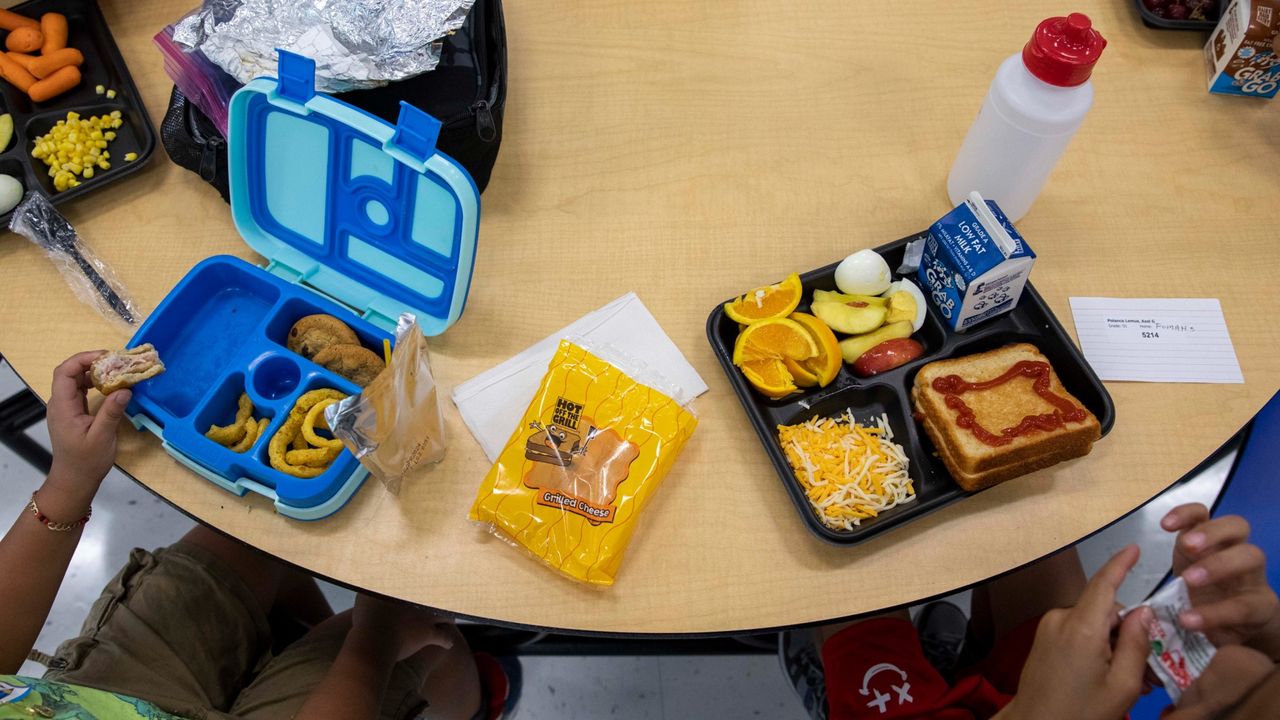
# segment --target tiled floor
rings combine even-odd
[[[772,655],[689,657],[524,657],[524,692],[517,717],[530,718],[647,720],[685,718],[768,718],[772,720],[802,720],[805,715]],[[135,546],[154,547],[171,543],[191,527],[191,521],[119,473],[109,474],[95,503],[94,521],[89,525],[37,646],[49,653],[63,640],[76,634],[90,604]],[[1179,486],[1122,522],[1083,543],[1079,551],[1087,571],[1092,572],[1118,548],[1135,541],[1143,547],[1143,560],[1122,591],[1120,601],[1128,605],[1146,595],[1167,572],[1171,538],[1157,527],[1159,519],[1171,506],[1192,500],[1212,501],[1231,465],[1229,457],[1192,482]],[[33,469],[0,446],[0,495],[8,500],[0,511],[0,523],[6,529],[22,506],[17,500],[26,496],[43,480]],[[6,365],[0,364],[0,399],[23,387]],[[353,596],[349,590],[324,585],[334,607],[350,607]],[[42,424],[32,430],[32,436],[47,445],[47,432]],[[43,668],[28,662],[23,672],[38,675]],[[967,609],[967,592],[954,599]]]

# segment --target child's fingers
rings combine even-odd
[[[118,426],[123,417],[132,393],[127,388],[110,394],[100,406],[88,431],[88,435],[97,440],[105,440],[115,435]]]
[[[1239,516],[1232,515],[1218,518],[1193,526],[1178,535],[1177,542],[1180,551],[1185,555],[1192,558],[1204,555],[1218,548],[1247,541],[1251,530],[1248,521]]]
[[[67,359],[54,370],[49,404],[50,410],[58,416],[71,417],[87,413],[85,393],[90,384],[87,373],[93,361],[106,351],[97,350],[79,353]]]
[[[1265,567],[1266,558],[1262,550],[1255,545],[1245,543],[1230,546],[1222,550],[1203,556],[1192,565],[1184,570],[1181,575],[1189,587],[1197,588],[1219,583],[1260,571]]]
[[[1121,612],[1125,607],[1119,603],[1113,603],[1113,610],[1110,618],[1109,619],[1109,630],[1113,632],[1118,628],[1122,621]]]
[[[1102,624],[1109,624],[1114,613],[1115,593],[1139,558],[1139,550],[1137,545],[1129,545],[1119,551],[1091,578],[1075,608],[1071,611],[1073,616],[1077,615],[1086,622]]]
[[[1146,660],[1149,651],[1147,626],[1154,620],[1150,609],[1143,606],[1128,615],[1121,624],[1115,647],[1113,651],[1109,677],[1112,685],[1122,694],[1130,697],[1130,701],[1135,700],[1141,692],[1147,666]]]
[[[1201,676],[1185,690],[1176,708],[1161,715],[1162,720],[1209,720],[1222,717],[1221,713],[1233,707],[1272,672],[1274,665],[1265,655],[1254,650],[1240,646],[1228,646],[1219,649]]]
[[[1208,520],[1210,516],[1208,508],[1204,505],[1199,503],[1190,503],[1176,507],[1167,513],[1161,521],[1162,529],[1172,532],[1192,527],[1197,524]]]
[[[1211,632],[1219,629],[1257,625],[1264,622],[1274,612],[1275,596],[1265,592],[1252,593],[1236,595],[1220,601],[1194,607],[1179,614],[1179,622],[1188,629],[1203,632]]]

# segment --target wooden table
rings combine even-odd
[[[342,513],[311,525],[283,519],[259,498],[238,499],[177,465],[150,434],[121,430],[119,466],[192,517],[307,569],[350,585],[470,616],[548,627],[605,632],[706,633],[807,624],[907,603],[989,578],[1067,545],[1119,518],[1173,482],[1237,430],[1280,385],[1280,297],[1273,283],[1280,190],[1280,107],[1274,102],[1207,95],[1200,51],[1204,34],[1146,29],[1127,1],[1079,2],[1110,42],[1094,75],[1097,104],[1034,209],[1018,226],[1040,255],[1032,281],[1070,329],[1069,295],[1220,297],[1246,382],[1242,385],[1109,384],[1119,414],[1115,430],[1086,458],[1009,483],[851,549],[826,546],[808,534],[781,486],[704,338],[704,320],[716,303],[749,287],[918,231],[949,209],[943,186],[949,165],[1000,61],[1023,45],[1046,9],[972,0],[925,4],[822,2],[509,2],[510,83],[503,148],[484,205],[473,292],[462,321],[431,344],[436,377],[450,388],[627,291],[635,289],[711,387],[697,405],[702,423],[645,518],[615,587],[603,591],[572,585],[467,521],[465,515],[488,464],[451,405],[445,408],[451,444],[445,463],[409,478],[397,497],[370,481]],[[241,242],[216,191],[158,153],[144,172],[65,208],[69,218],[144,306],[152,309],[195,263],[217,253],[261,261]],[[122,345],[124,336],[74,299],[53,266],[25,239],[0,237],[0,352],[45,397],[51,368],[76,350]],[[115,0],[104,9],[157,125],[171,88],[150,37],[193,2]]]

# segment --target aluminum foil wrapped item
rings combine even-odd
[[[475,0],[205,0],[203,6],[175,24],[173,40],[182,48],[198,51],[243,84],[262,75],[277,75],[276,48],[311,57],[316,63],[316,89],[329,94],[376,87],[429,71],[439,62],[440,39],[460,28]]]
[[[402,477],[420,464],[437,462],[444,458],[446,446],[442,411],[438,399],[438,388],[431,373],[426,342],[416,318],[409,312],[399,317],[396,332],[396,342],[389,365],[359,394],[350,396],[326,408],[325,418],[334,435],[375,475],[394,491]]]

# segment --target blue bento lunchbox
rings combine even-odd
[[[279,79],[259,78],[244,86],[231,100],[228,139],[232,213],[237,228],[249,246],[268,260],[265,270],[231,256],[214,256],[196,265],[172,290],[133,336],[129,347],[152,342],[166,366],[166,372],[136,386],[127,414],[135,426],[160,436],[166,452],[197,473],[238,496],[251,491],[270,498],[280,514],[303,520],[320,519],[342,508],[369,474],[346,449],[316,478],[298,478],[271,468],[266,448],[301,394],[319,388],[334,388],[350,395],[360,391],[353,383],[286,349],[286,336],[297,319],[317,312],[336,316],[353,329],[364,346],[379,353],[402,311],[414,312],[425,334],[440,334],[461,316],[471,279],[479,221],[479,193],[463,167],[434,149],[440,122],[404,102],[396,126],[314,90],[314,62],[280,51]],[[211,426],[231,423],[242,391],[252,399],[255,417],[270,417],[270,425],[249,451],[239,454],[203,435]]]

